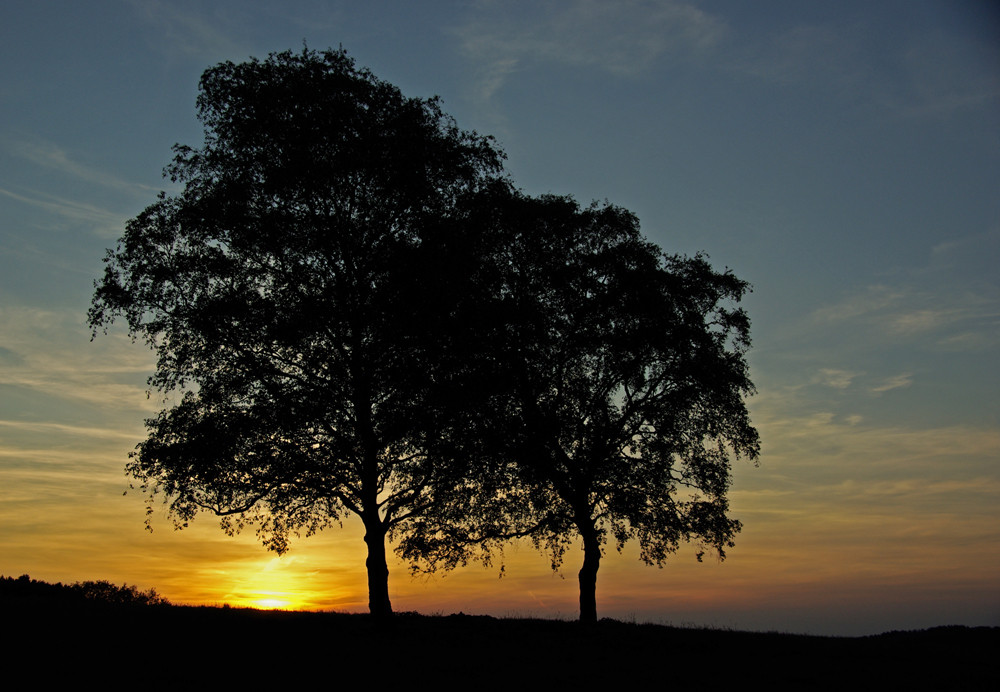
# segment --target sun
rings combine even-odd
[[[301,603],[297,603],[287,594],[263,594],[258,598],[253,598],[248,601],[249,607],[265,610],[302,610]]]
[[[231,590],[224,600],[232,606],[265,610],[287,610],[291,611],[315,609],[319,596],[311,587],[308,571],[304,573],[294,567],[295,560],[289,559],[273,558],[265,562],[246,567],[244,572],[236,578]]]
[[[304,594],[293,591],[286,591],[263,588],[244,588],[238,592],[230,594],[226,601],[231,606],[264,610],[281,610],[292,611],[309,610],[315,607],[311,594]]]

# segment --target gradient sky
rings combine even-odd
[[[279,560],[248,535],[228,538],[209,515],[176,533],[158,509],[151,534],[143,530],[144,500],[127,489],[123,467],[157,401],[145,392],[153,355],[118,330],[91,343],[85,315],[103,256],[129,219],[171,186],[160,174],[174,143],[201,144],[194,104],[199,76],[208,66],[284,49],[343,47],[361,64],[412,96],[439,95],[461,127],[495,135],[509,156],[508,171],[524,191],[610,200],[639,214],[645,234],[671,252],[703,252],[755,286],[746,306],[753,321],[752,376],[760,391],[749,404],[763,443],[760,467],[738,463],[730,501],[744,528],[726,562],[696,563],[693,548],[683,549],[662,570],[641,564],[634,549],[607,552],[598,579],[598,616],[664,623],[851,635],[955,623],[1000,625],[1000,13],[989,1],[868,1],[614,0],[414,2],[107,0],[6,0],[0,14],[0,574],[66,582],[100,578],[155,588],[174,602],[255,604],[365,611],[367,601],[362,530],[357,521],[298,542]],[[402,564],[391,564],[390,593],[397,610],[575,618],[577,552],[557,575],[530,545],[513,545],[506,553],[506,577],[476,564],[449,574],[412,579]]]

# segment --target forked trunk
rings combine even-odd
[[[366,561],[368,580],[370,614],[376,617],[383,618],[393,615],[388,592],[388,570],[385,547],[385,530],[381,522],[376,519],[372,525],[365,521],[366,531],[364,539],[368,547],[368,555]]]
[[[582,567],[579,572],[580,602],[580,621],[586,623],[597,623],[596,602],[596,581],[601,555],[600,544],[597,532],[593,526],[581,529],[584,545],[584,559]]]

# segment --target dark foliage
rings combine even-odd
[[[267,547],[286,551],[290,534],[311,533],[339,521],[345,512],[358,515],[365,525],[372,611],[389,614],[385,536],[406,533],[408,524],[432,502],[440,469],[428,458],[426,440],[434,434],[427,397],[434,368],[423,361],[428,352],[416,347],[427,325],[440,325],[449,307],[439,299],[455,292],[439,288],[446,271],[427,252],[422,241],[460,227],[451,220],[458,202],[500,175],[502,155],[491,139],[460,130],[433,99],[405,98],[397,88],[356,67],[344,51],[315,52],[306,49],[239,64],[225,63],[204,72],[197,104],[206,139],[200,148],[179,145],[166,174],[185,188],[178,196],[163,196],[129,223],[115,250],[109,251],[88,318],[96,334],[123,317],[132,336],[148,343],[158,356],[150,387],[180,398],[147,424],[150,436],[138,446],[127,471],[151,499],[162,494],[179,527],[204,510],[220,515],[228,532],[253,524]],[[433,300],[424,286],[439,285]]]
[[[503,193],[487,198],[476,226],[490,229],[481,253],[482,268],[474,301],[480,313],[475,344],[461,350],[479,356],[468,365],[469,388],[481,393],[469,410],[458,446],[482,463],[472,468],[466,496],[432,508],[404,540],[403,550],[413,559],[451,567],[474,555],[487,559],[510,536],[527,535],[549,550],[556,568],[570,545],[582,540],[585,561],[580,573],[581,619],[596,621],[595,584],[603,544],[611,537],[620,549],[628,540],[638,541],[644,562],[659,565],[685,541],[694,541],[724,557],[741,525],[728,516],[727,492],[731,481],[731,457],[757,458],[759,442],[743,400],[753,391],[744,354],[749,346],[749,318],[737,304],[749,287],[730,272],[715,272],[705,258],[668,255],[642,237],[635,216],[620,207],[596,204],[584,209],[565,197],[531,198]]]
[[[119,586],[105,580],[77,582],[68,586],[58,582],[54,584],[32,579],[26,574],[17,578],[0,576],[0,593],[5,601],[78,603],[83,602],[112,606],[154,606],[167,605],[168,601],[153,589],[144,591],[133,585],[123,584]]]

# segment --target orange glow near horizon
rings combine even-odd
[[[270,610],[286,610],[290,611],[321,610],[329,598],[340,589],[329,584],[318,584],[314,582],[315,570],[309,569],[301,555],[288,555],[281,557],[255,551],[253,558],[241,564],[234,564],[216,577],[217,586],[228,589],[222,596],[221,601],[231,606]]]
[[[296,607],[293,602],[288,598],[289,594],[282,592],[263,592],[259,595],[268,597],[251,598],[242,603],[232,604],[242,607],[247,607],[264,610],[302,610],[302,607]]]

